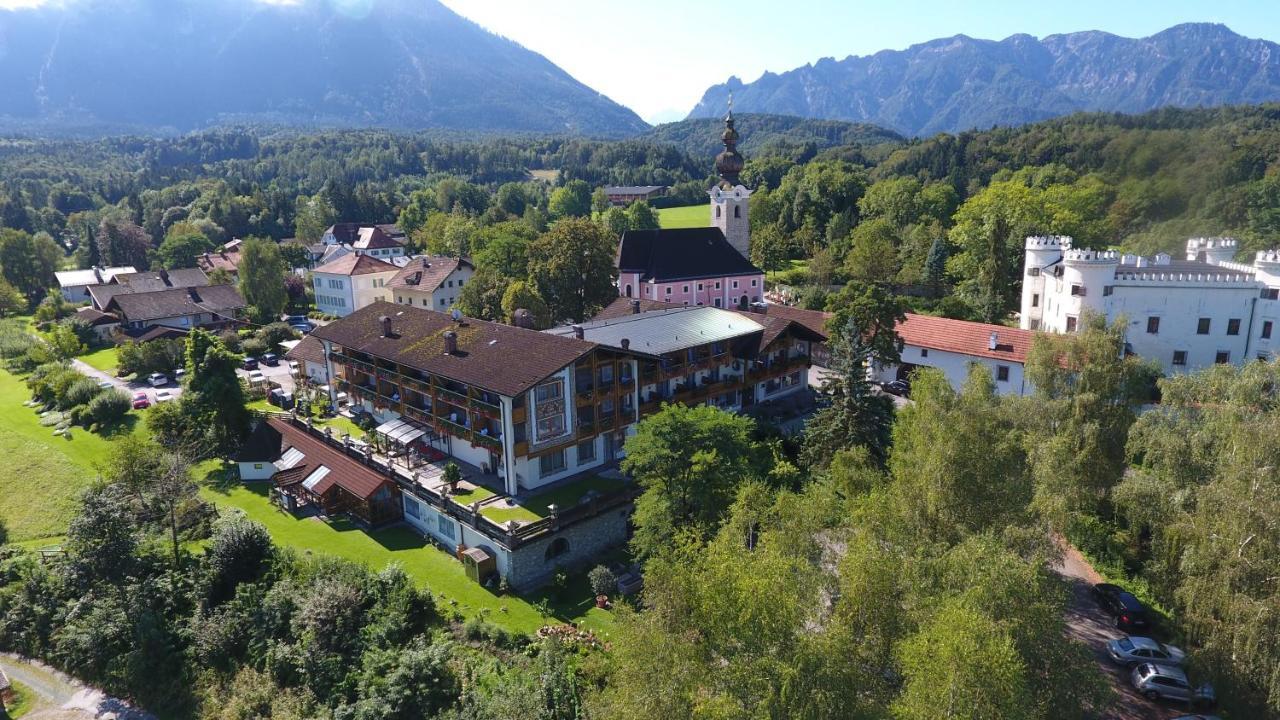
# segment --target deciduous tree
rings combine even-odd
[[[595,223],[585,219],[570,218],[558,222],[529,247],[529,278],[547,301],[555,320],[582,321],[617,296],[614,258],[617,242]]]

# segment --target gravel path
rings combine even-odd
[[[40,663],[9,654],[0,654],[0,666],[10,678],[30,688],[39,698],[39,703],[34,711],[25,716],[31,720],[88,720],[94,718],[105,720],[156,720],[151,714],[133,708],[123,701],[108,696]]]
[[[1098,606],[1091,593],[1092,586],[1103,580],[1076,549],[1063,541],[1062,565],[1055,569],[1068,581],[1072,595],[1067,617],[1068,630],[1073,638],[1085,644],[1092,652],[1102,672],[1112,679],[1116,692],[1116,701],[1100,716],[1101,720],[1162,720],[1179,717],[1189,712],[1172,705],[1149,701],[1132,688],[1128,670],[1112,662],[1105,651],[1106,641],[1125,635],[1115,627],[1111,618]]]

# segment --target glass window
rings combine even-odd
[[[1066,332],[1075,332],[1077,328],[1077,318],[1073,316],[1068,316],[1066,319]]]
[[[439,534],[451,540],[455,539],[455,529],[454,522],[446,515],[440,513],[437,517],[437,526]]]
[[[1227,351],[1217,351],[1215,358],[1215,363],[1220,364],[1226,364],[1230,362],[1230,353]]]
[[[414,518],[421,518],[421,510],[417,501],[405,494],[404,499],[404,505],[406,514]]]
[[[1263,322],[1261,330],[1261,339],[1270,339],[1272,334],[1272,329],[1273,325],[1272,321],[1267,321]]]
[[[1226,334],[1230,336],[1239,335],[1240,329],[1241,319],[1228,319],[1227,330]]]
[[[563,435],[566,431],[565,404],[563,398],[563,387],[560,379],[542,384],[535,388],[535,412],[537,440],[541,441]]]
[[[1186,365],[1186,359],[1187,355],[1186,351],[1174,351],[1172,364],[1176,366],[1182,366]]]
[[[1262,290],[1261,297],[1264,299],[1271,299],[1273,300],[1280,299],[1280,288],[1269,288]]]
[[[927,348],[921,348],[920,352],[920,356],[923,358],[927,358],[929,352]]]
[[[996,376],[998,381],[1003,382],[1007,382],[1009,378],[1009,366],[999,365],[997,368],[997,372]]]
[[[544,455],[539,458],[540,477],[546,477],[555,474],[565,469],[565,457],[563,449],[558,451]]]
[[[1210,334],[1211,320],[1208,318],[1199,318],[1197,326],[1197,334],[1204,335]]]
[[[593,438],[592,440],[579,444],[577,450],[577,460],[579,465],[594,461],[596,457],[595,448],[595,442]]]
[[[1146,333],[1150,334],[1158,334],[1160,323],[1160,317],[1148,317]]]
[[[1040,297],[1038,293],[1033,293],[1031,303],[1031,307],[1039,307]]]

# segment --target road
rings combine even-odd
[[[0,658],[0,665],[9,678],[26,686],[39,698],[33,711],[24,716],[30,720],[88,720],[93,718],[123,720],[156,720],[150,714],[131,707],[127,703],[108,696],[42,664],[4,653]]]
[[[97,380],[111,382],[116,388],[125,392],[132,398],[137,392],[145,392],[152,403],[156,402],[156,393],[160,390],[168,390],[170,394],[176,398],[183,392],[181,386],[170,377],[167,384],[158,388],[153,387],[143,379],[139,381],[128,381],[97,369],[80,360],[72,360],[73,367],[80,372]]]
[[[1129,671],[1111,662],[1105,648],[1106,641],[1125,635],[1114,627],[1113,621],[1095,602],[1091,593],[1091,586],[1103,580],[1075,548],[1064,542],[1062,565],[1055,569],[1070,585],[1071,597],[1067,618],[1068,631],[1073,638],[1085,644],[1092,652],[1102,672],[1112,679],[1117,695],[1115,702],[1100,716],[1100,720],[1164,720],[1181,716],[1190,711],[1172,705],[1149,701],[1134,690],[1129,682]]]

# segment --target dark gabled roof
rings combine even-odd
[[[286,360],[304,361],[322,365],[325,361],[323,345],[320,340],[312,335],[308,335],[300,340],[296,345],[285,353]]]
[[[664,190],[666,186],[658,185],[649,185],[647,186],[609,186],[604,188],[605,193],[608,195],[618,194],[623,195],[645,195]]]
[[[335,485],[362,499],[368,499],[391,480],[351,457],[340,449],[281,418],[270,417],[262,421],[246,441],[236,458],[237,462],[276,462],[289,447],[298,450],[303,456],[296,465],[277,473],[272,480],[282,485],[301,481],[323,466],[330,472],[311,490],[320,496]]]
[[[449,314],[398,304],[376,302],[343,318],[315,330],[312,335],[341,346],[510,397],[519,395],[594,349],[595,344],[517,327],[468,318],[455,323]],[[445,355],[444,334],[447,330],[457,333],[457,354]],[[384,337],[380,319],[383,315],[392,318],[392,337]]]
[[[236,310],[245,307],[245,302],[236,289],[229,284],[194,288],[179,288],[149,292],[119,294],[112,297],[107,310],[116,312],[129,322],[138,322],[171,317],[178,317],[204,313],[225,314],[229,316]]]
[[[623,233],[618,254],[619,271],[640,273],[642,281],[668,282],[677,280],[763,274],[761,270],[730,245],[718,227],[643,230],[630,230]]]
[[[327,228],[326,233],[334,236],[338,243],[353,245],[360,240],[361,230],[366,228],[375,229],[398,244],[402,244],[406,239],[405,233],[396,224],[367,224],[351,222],[345,222],[336,224]]]
[[[462,265],[474,269],[470,261],[465,258],[423,256],[413,258],[387,283],[387,287],[412,289],[427,292],[433,292],[456,270]]]
[[[395,248],[404,246],[402,240],[396,239],[377,226],[359,228],[357,238],[352,246],[357,249],[365,250],[370,249]]]
[[[614,319],[628,315],[635,314],[633,304],[638,302],[640,313],[652,311],[672,309],[672,304],[654,300],[635,298],[619,297],[612,302],[590,319],[593,321]]]
[[[168,270],[152,271],[118,274],[111,280],[112,284],[123,286],[130,292],[147,292],[174,288],[201,287],[209,285],[209,279],[205,272],[198,267]]]
[[[182,339],[189,333],[185,329],[156,325],[151,325],[141,328],[127,328],[123,330],[124,335],[134,342],[139,344],[163,339]]]
[[[784,305],[770,303],[764,306],[764,314],[767,316],[787,319],[802,325],[812,332],[822,336],[824,341],[828,338],[827,323],[834,314],[826,312],[811,310]]]
[[[374,257],[353,252],[348,253],[313,270],[312,273],[319,273],[352,276],[394,271],[398,270],[397,266]]]
[[[96,285],[90,285],[86,289],[90,296],[93,304],[96,308],[105,309],[109,306],[113,297],[117,295],[129,294],[131,290],[127,287],[113,284],[100,284]]]
[[[118,323],[119,319],[115,316],[111,314],[102,312],[91,307],[80,307],[76,313],[76,317],[90,327]]]

